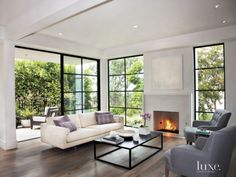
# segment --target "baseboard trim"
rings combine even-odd
[[[0,140],[0,148],[4,149],[2,150],[7,150],[16,149],[17,147],[17,141],[15,140],[11,140],[5,141],[1,139]]]

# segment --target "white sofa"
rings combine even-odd
[[[51,117],[47,118],[46,123],[41,124],[41,141],[48,144],[55,146],[59,148],[64,149],[71,147],[91,141],[92,141],[107,134],[111,131],[115,131],[121,129],[123,129],[124,125],[123,124],[123,117],[119,116],[113,116],[113,123],[98,125],[96,122],[95,112],[92,113],[84,113],[73,115],[68,115],[69,119],[76,125],[77,129],[76,131],[70,132],[70,130],[66,128],[57,126],[56,127],[53,120],[60,118],[64,116]]]

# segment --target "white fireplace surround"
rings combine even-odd
[[[157,110],[166,111],[179,112],[179,135],[183,137],[183,130],[185,126],[190,126],[192,121],[193,109],[192,102],[193,104],[193,97],[191,93],[187,94],[183,94],[167,95],[163,95],[145,94],[144,97],[144,111],[152,114],[152,117],[150,122],[148,122],[150,129],[154,130],[154,125],[153,116],[154,118],[153,112]]]

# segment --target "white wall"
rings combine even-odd
[[[193,72],[194,74],[193,65],[193,48],[178,48],[176,49],[172,49],[159,51],[151,52],[144,53],[144,73],[145,71],[144,80],[144,93],[147,94],[169,95],[172,94],[172,95],[177,94],[189,94],[192,92],[193,88]],[[157,90],[153,88],[152,74],[152,64],[152,60],[157,59],[155,58],[162,57],[175,56],[177,55],[181,55],[183,59],[183,89],[173,90]]]
[[[17,148],[16,147],[16,127],[15,100],[15,84],[14,63],[15,65],[14,58],[14,42],[5,40],[1,45],[0,43],[0,98],[0,148],[7,149]]]
[[[235,124],[236,126],[236,40],[232,41],[230,41],[225,43],[225,62],[226,80],[226,109],[227,109],[232,112],[232,115],[229,124]]]
[[[100,69],[101,73],[100,73],[101,89],[101,110],[103,111],[107,111],[108,109],[108,76],[107,65],[107,61],[106,59],[102,59],[101,61],[100,59]]]
[[[148,52],[144,54],[144,85],[145,103],[144,107],[146,112],[149,112],[153,114],[153,111],[174,111],[179,112],[180,128],[180,134],[183,135],[183,128],[187,125],[191,125],[191,100],[191,93],[193,90],[193,72],[194,74],[193,65],[193,48],[179,48],[177,49],[172,49],[152,52]],[[176,90],[160,90],[153,88],[152,83],[153,85],[152,72],[152,68],[155,69],[155,66],[152,66],[152,60],[157,59],[155,58],[162,57],[175,56],[177,55],[181,55],[183,59],[183,88]],[[153,115],[150,123],[150,127],[153,127]]]
[[[180,111],[180,129],[182,129],[186,124],[191,125],[191,119],[193,119],[193,99],[192,94],[194,90],[194,82],[193,47],[185,48],[163,50],[151,52],[144,53],[144,65],[145,72],[144,81],[145,89],[144,87],[145,97],[145,111],[150,112],[155,110],[170,111]],[[156,90],[152,88],[152,60],[159,57],[166,56],[171,56],[174,55],[183,55],[183,77],[184,82],[182,90]],[[226,85],[226,109],[232,112],[232,115],[230,120],[229,125],[236,124],[236,61],[236,39],[231,41],[225,41],[225,65],[226,77],[225,81]],[[180,130],[180,134],[182,134],[182,130]],[[152,121],[151,126],[152,128]]]

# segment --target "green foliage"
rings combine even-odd
[[[60,106],[60,65],[55,63],[35,61],[23,60],[16,60],[15,67],[15,72],[16,82],[15,80],[16,88],[16,110],[17,116],[19,116],[27,118],[27,115],[40,115],[43,113],[45,106]]]
[[[85,92],[84,95],[84,108],[87,109],[92,108],[92,99],[91,92]],[[87,91],[91,91],[92,89],[92,83],[93,85],[92,81],[93,80],[88,77],[84,77],[84,84],[83,82],[84,86],[84,90]],[[88,74],[92,71],[90,69],[86,69],[84,72],[87,74]]]
[[[218,68],[220,69],[209,69],[199,70],[197,75],[198,77],[198,85],[197,89],[202,90],[217,90],[215,91],[199,91],[198,96],[198,110],[202,112],[214,112],[215,109],[217,109],[217,106],[223,104],[223,95],[224,95],[222,91],[216,91],[224,89],[224,69]],[[223,45],[217,45],[215,46],[205,47],[196,49],[197,51],[197,67],[201,69],[202,68],[206,68],[223,67],[224,65]],[[201,120],[210,120],[212,116],[212,114],[202,113],[198,115],[198,119]]]
[[[110,105],[116,107],[124,107],[125,103],[124,92],[120,92],[119,91],[124,90],[128,90],[126,97],[126,103],[127,107],[132,108],[140,108],[138,109],[127,109],[126,111],[127,121],[127,125],[137,125],[135,126],[141,125],[142,121],[140,117],[142,105],[143,90],[144,86],[143,78],[143,74],[139,74],[144,72],[143,71],[143,58],[141,57],[136,57],[134,58],[127,58],[124,64],[124,59],[112,60],[109,63],[109,73],[110,75],[115,74],[123,74],[125,69],[126,69],[126,81],[124,80],[124,76],[123,75],[119,76],[110,76],[110,90],[114,91],[118,91],[118,92],[110,92]],[[111,108],[111,112],[114,114],[124,115],[126,113],[125,112],[124,108]],[[125,82],[126,82],[126,88],[124,88],[124,86]],[[138,92],[135,91],[140,91]]]

